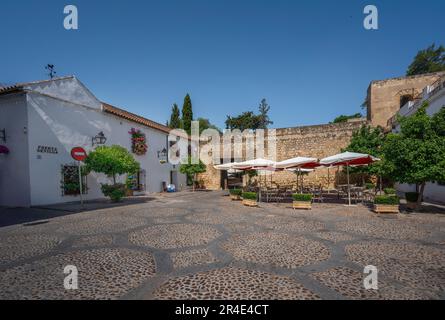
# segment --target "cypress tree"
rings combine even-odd
[[[191,129],[191,123],[193,119],[192,103],[189,94],[187,94],[184,99],[184,102],[182,110],[182,116],[183,128],[186,132],[190,133]]]
[[[181,128],[180,127],[181,123],[180,118],[180,111],[176,103],[174,105],[173,103],[172,111],[170,119],[169,124],[168,126],[173,129]]]

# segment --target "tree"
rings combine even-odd
[[[204,130],[209,129],[214,129],[220,133],[221,133],[221,130],[216,126],[212,124],[211,123],[209,120],[210,119],[202,118],[201,117],[196,120],[199,122],[199,133],[202,133]]]
[[[270,110],[270,106],[267,104],[266,99],[263,98],[260,103],[259,108],[259,129],[267,129],[268,126],[274,123],[272,122],[274,121],[270,121],[270,119],[268,115],[268,113]]]
[[[126,149],[117,145],[110,146],[102,146],[98,147],[88,155],[85,161],[88,170],[103,173],[112,178],[113,178],[113,183],[116,184],[116,176],[124,174],[133,174],[139,171],[140,165]]]
[[[372,127],[368,125],[364,125],[359,129],[353,132],[351,140],[349,144],[342,152],[347,151],[368,154],[380,158],[381,160],[367,166],[362,166],[355,168],[350,168],[351,172],[373,175],[380,176],[378,177],[386,176],[384,161],[382,152],[382,148],[385,140],[385,135],[382,127]]]
[[[195,184],[196,178],[198,173],[203,173],[206,171],[206,167],[202,161],[200,159],[198,164],[192,164],[192,158],[190,155],[188,158],[188,162],[185,164],[181,164],[180,167],[180,171],[182,174],[186,174],[192,181],[193,187],[193,191],[195,191]]]
[[[341,115],[337,117],[334,119],[333,123],[339,123],[346,122],[350,119],[362,118],[362,114],[360,113],[355,113],[357,114],[349,115]]]
[[[436,181],[445,181],[445,108],[431,117],[426,112],[428,104],[424,103],[414,115],[407,117],[399,117],[398,120],[401,128],[400,133],[390,133],[387,137],[382,149],[385,159],[386,166],[388,171],[395,180],[401,183],[415,184],[418,192],[417,207],[421,204],[426,183]]]
[[[253,113],[252,111],[246,111],[248,112],[244,112],[240,115],[235,117],[227,116],[227,118],[225,122],[227,130],[228,129],[232,129],[230,130],[237,129],[243,131],[247,129],[251,129],[253,130],[258,129],[260,124],[260,120],[258,116]]]
[[[184,99],[184,101],[182,111],[182,122],[183,128],[186,132],[190,133],[191,129],[191,123],[193,120],[193,114],[191,98],[190,98],[189,94],[187,94]]]
[[[168,126],[173,129],[177,129],[181,127],[180,111],[176,103],[172,105],[172,111],[171,115],[170,120],[168,123]]]
[[[442,45],[436,48],[434,43],[426,49],[419,51],[415,57],[413,61],[408,68],[407,72],[407,76],[417,75],[422,74],[436,72],[441,71],[445,71],[445,49]]]
[[[255,130],[258,129],[267,129],[267,126],[273,123],[269,118],[268,113],[271,107],[267,104],[266,99],[262,99],[259,108],[259,114],[257,115],[251,111],[247,111],[235,117],[227,116],[225,123],[227,129],[238,129],[242,131],[249,129]]]

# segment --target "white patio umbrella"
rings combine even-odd
[[[233,163],[226,163],[218,165],[215,165],[214,168],[218,170],[224,171],[232,169],[235,164],[238,164],[235,162]]]
[[[289,169],[294,168],[300,167],[305,168],[312,168],[318,166],[319,166],[318,159],[316,158],[300,157],[297,157],[289,159],[279,162],[277,162],[275,166],[277,168]]]
[[[304,182],[303,175],[300,173],[309,173],[315,171],[315,169],[308,169],[297,167],[293,168],[285,169],[287,171],[297,173],[297,188],[298,186],[301,192],[303,191],[304,184],[303,186],[303,183]],[[300,182],[298,181],[300,178]]]
[[[258,159],[249,160],[242,162],[237,163],[237,164],[232,167],[234,169],[246,171],[253,170],[265,172],[266,171],[276,171],[275,166],[276,162],[274,161],[261,158],[256,158]],[[261,188],[260,190],[259,196],[261,200]],[[266,176],[265,179],[265,183],[267,184],[266,180]]]
[[[347,166],[347,174],[348,196],[348,205],[351,206],[350,190],[349,177],[349,166],[359,166],[368,165],[372,163],[380,160],[380,159],[368,154],[357,153],[351,152],[346,152],[338,154],[320,160],[320,164],[327,167],[336,166]]]
[[[246,170],[261,170],[266,169],[272,167],[274,167],[276,163],[275,161],[259,158],[257,159],[249,160],[242,162],[237,163],[232,167],[233,169]]]

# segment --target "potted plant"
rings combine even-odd
[[[257,202],[257,193],[255,192],[243,192],[242,195],[243,201],[243,205],[252,207],[256,207],[258,205]]]
[[[392,188],[385,188],[384,191],[385,195],[395,195],[397,194],[396,189]]]
[[[292,195],[293,201],[293,209],[311,209],[312,199],[312,195],[310,194],[294,194]]]
[[[101,190],[105,196],[109,197],[110,198],[112,202],[120,202],[121,200],[125,195],[126,186],[123,184],[117,184],[119,183],[111,185],[105,184],[101,184]]]
[[[374,211],[377,213],[399,213],[399,198],[395,195],[383,195],[379,196],[376,196],[374,200]]]
[[[417,207],[417,203],[419,195],[419,193],[417,192],[407,192],[406,191],[405,196],[407,203],[407,207],[412,210],[415,210]]]
[[[236,201],[241,200],[242,190],[240,189],[233,189],[229,190],[231,200],[232,200]]]
[[[133,181],[134,183],[133,179],[129,178],[132,176],[128,176],[126,180],[125,196],[128,197],[133,196],[134,194],[133,187],[134,189]]]

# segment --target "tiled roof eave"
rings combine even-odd
[[[145,118],[129,112],[125,110],[121,109],[105,103],[102,103],[102,107],[103,111],[114,115],[121,118],[137,123],[148,127],[157,130],[161,131],[168,134],[170,133],[171,129],[166,126]]]

